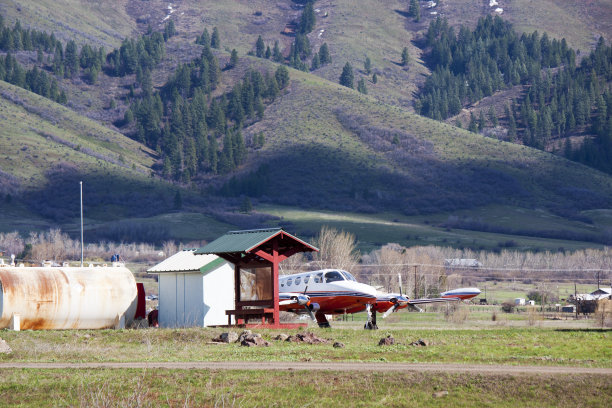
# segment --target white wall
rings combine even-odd
[[[227,325],[227,317],[224,312],[235,308],[234,268],[233,264],[225,263],[220,267],[212,271],[205,275],[203,285],[203,305],[205,313],[204,320],[204,326],[219,325]],[[232,324],[234,323],[234,319],[232,315]]]
[[[235,309],[234,282],[234,274],[233,265],[223,264],[222,266],[204,275],[199,272],[189,273],[159,273],[159,311],[158,320],[160,327],[174,328],[181,327],[199,327],[215,325],[227,325],[227,317],[224,310]]]

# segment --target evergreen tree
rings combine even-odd
[[[331,55],[330,55],[327,43],[323,43],[320,48],[319,51],[319,57],[321,65],[324,65],[332,62]]]
[[[410,0],[410,2],[408,14],[409,16],[413,17],[415,22],[419,22],[420,20],[420,8],[419,1],[417,0]]]
[[[378,81],[378,78],[377,73],[374,73],[372,77],[372,81],[375,85]]]
[[[69,40],[66,45],[65,52],[65,62],[64,66],[65,72],[65,76],[68,78],[74,77],[78,73],[79,67],[79,60],[77,50],[77,46],[74,40]]]
[[[401,58],[401,65],[404,66],[408,66],[408,65],[410,61],[410,55],[407,47],[404,47],[402,51]]]
[[[366,58],[364,62],[364,68],[367,75],[368,73],[368,76],[371,72],[371,61],[369,57],[367,55]]]
[[[354,87],[354,77],[353,70],[351,65],[348,61],[343,68],[343,70],[339,80],[340,85],[353,89]]]
[[[277,68],[277,69],[275,73],[275,78],[278,85],[279,89],[284,89],[289,83],[289,72],[287,68],[282,65]]]
[[[197,37],[196,40],[196,44],[198,44],[202,45],[206,47],[210,47],[211,45],[211,39],[207,29],[205,28],[201,36]]]
[[[230,59],[227,65],[228,68],[234,68],[238,63],[238,54],[236,50],[234,49],[232,49]]]
[[[308,1],[304,8],[300,20],[299,27],[299,32],[302,34],[306,34],[310,33],[314,29],[316,22],[316,17],[313,6],[313,1]]]
[[[367,89],[365,81],[362,77],[358,82],[357,89],[359,92],[363,94],[368,94]]]
[[[488,114],[489,123],[494,127],[498,125],[498,119],[493,105],[491,105],[489,109]]]
[[[284,58],[283,57],[280,51],[279,45],[278,41],[275,41],[272,56],[273,54],[273,60],[277,62],[282,62]]]
[[[256,55],[259,59],[260,58],[264,57],[265,51],[265,44],[260,34],[256,42]]]
[[[266,59],[270,59],[270,58],[272,54],[271,50],[269,46],[266,47],[265,55],[264,55]]]
[[[320,63],[319,54],[317,53],[315,53],[312,60],[311,67],[311,71],[313,71],[319,68],[320,67]]]
[[[219,32],[216,26],[215,28],[214,26],[211,38],[211,47],[217,49],[219,49],[221,45],[219,33]]]

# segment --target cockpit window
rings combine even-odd
[[[352,281],[356,281],[356,280],[353,275],[346,271],[341,271],[343,275],[344,275],[347,280]]]
[[[299,285],[301,281],[301,277],[297,277],[296,279],[295,277],[295,285]]]
[[[319,273],[315,275],[314,280],[315,283],[321,283],[323,279],[323,274],[321,273]]]
[[[342,281],[346,279],[337,271],[330,271],[325,274],[325,278],[326,282]]]

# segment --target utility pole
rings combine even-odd
[[[414,297],[415,299],[418,297],[417,292],[417,265],[414,265]]]
[[[578,307],[577,290],[577,286],[575,281],[575,298],[574,296],[575,304],[575,319],[578,319]]]
[[[80,267],[83,267],[84,254],[83,233],[83,183],[84,182],[80,181],[80,208],[81,238],[81,256]]]

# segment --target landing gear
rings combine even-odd
[[[371,304],[367,304],[366,307],[367,316],[368,318],[364,326],[364,329],[369,330],[377,330],[378,328],[376,322],[376,311],[374,310],[373,309]]]
[[[331,327],[329,322],[325,316],[325,314],[320,312],[317,312],[315,315],[316,320],[320,328],[329,328]]]

